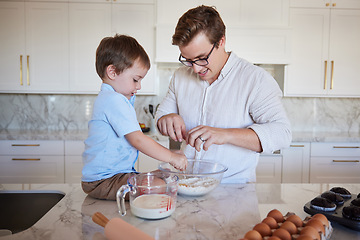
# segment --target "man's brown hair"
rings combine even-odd
[[[225,34],[226,27],[221,18],[215,7],[201,5],[195,8],[189,10],[181,16],[179,20],[175,29],[175,33],[172,37],[172,44],[179,46],[186,46],[195,36],[201,32],[205,33],[209,40],[211,44],[218,43]]]
[[[150,61],[148,56],[143,47],[138,43],[136,39],[130,36],[117,34],[113,37],[106,37],[102,39],[96,51],[96,70],[99,76],[103,79],[105,75],[106,69],[109,65],[114,65],[116,69],[116,73],[119,74],[128,68],[132,67],[134,62],[138,59],[142,63],[144,67],[150,68]]]

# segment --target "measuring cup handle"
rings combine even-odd
[[[122,185],[117,192],[116,197],[118,207],[119,211],[119,213],[123,216],[127,215],[126,214],[125,199],[126,194],[129,192],[130,188],[128,185]]]

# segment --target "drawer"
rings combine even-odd
[[[312,157],[310,160],[311,164],[310,169],[310,182],[313,183],[360,183],[360,156],[356,157]]]
[[[360,143],[311,143],[311,156],[360,156]]]
[[[18,140],[4,140],[0,142],[0,154],[3,155],[64,155],[64,141],[48,141],[26,140],[22,141]]]
[[[55,156],[33,155],[29,157],[21,155],[16,155],[14,156],[0,156],[0,183],[64,183],[64,156]]]
[[[85,149],[85,146],[84,141],[65,141],[65,155],[74,155],[72,156],[80,155],[80,157],[83,153]]]

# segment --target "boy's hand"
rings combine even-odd
[[[187,160],[186,156],[180,151],[179,150],[175,151],[172,151],[171,158],[169,163],[175,168],[181,171],[182,171],[186,170],[187,164]]]

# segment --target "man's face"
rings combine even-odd
[[[210,56],[207,60],[209,65],[203,66],[199,66],[193,63],[191,67],[192,67],[195,73],[197,73],[200,78],[201,79],[206,81],[210,84],[214,82],[218,77],[223,66],[224,66],[225,62],[223,62],[223,57],[221,57],[221,54],[225,53],[224,48],[224,37],[220,40],[218,49],[216,46],[212,51],[214,44],[211,43],[206,35],[202,33],[200,33],[192,39],[190,43],[185,46],[181,46],[179,47],[181,54],[181,56],[187,60],[194,61],[200,59],[206,58],[209,54],[211,52]]]

